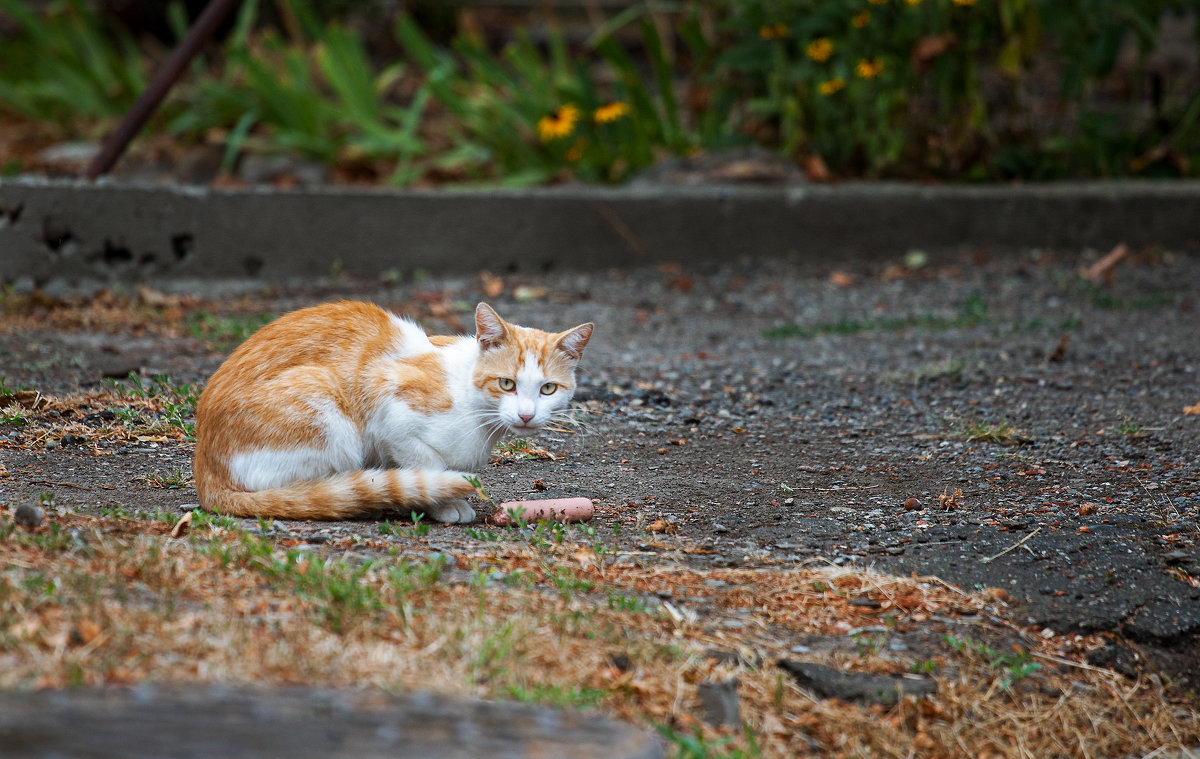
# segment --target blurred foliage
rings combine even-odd
[[[9,17],[18,31],[9,39],[0,38],[0,110],[9,110],[35,119],[61,124],[118,117],[130,107],[145,86],[143,55],[125,28],[105,22],[82,0],[52,3],[40,14],[31,4],[17,0],[0,0],[0,13]]]
[[[616,183],[665,157],[752,143],[773,148],[817,175],[985,180],[1194,175],[1200,167],[1200,96],[1195,59],[1182,73],[1146,65],[1160,45],[1161,19],[1175,13],[1196,23],[1197,0],[726,0],[635,4],[593,27],[587,39],[565,32],[550,12],[535,25],[507,30],[503,44],[485,39],[468,23],[450,40],[406,15],[395,20],[390,34],[404,59],[370,50],[363,40],[390,31],[373,20],[368,31],[342,16],[339,3],[246,0],[218,47],[196,61],[149,128],[183,140],[224,144],[226,170],[245,152],[300,154],[335,166],[359,165],[400,185],[432,180],[535,184],[567,178]],[[142,90],[152,63],[130,33],[80,0],[39,3],[1,0],[0,110],[59,126],[70,135],[95,135],[110,127]],[[191,21],[177,1],[161,7],[177,37]]]
[[[727,1],[718,15],[724,43],[707,79],[717,89],[734,88],[745,110],[738,126],[791,154],[816,153],[834,170],[850,174],[1034,179],[1143,173],[1156,163],[1168,163],[1167,173],[1195,172],[1200,145],[1197,129],[1200,101],[1195,75],[1152,94],[1138,89],[1157,85],[1140,67],[1158,43],[1159,23],[1166,13],[1196,13],[1197,3],[1178,0],[796,0]],[[1102,84],[1113,72],[1123,46],[1132,42],[1137,51],[1130,91],[1106,103]],[[1057,91],[1038,92],[1048,84],[1057,73]]]

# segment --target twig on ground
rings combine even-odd
[[[980,559],[980,563],[989,563],[997,558],[998,558],[1021,546],[1027,541],[1040,532],[1041,527],[1037,527],[1030,533],[1016,543],[1000,552],[988,558]]]

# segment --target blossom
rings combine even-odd
[[[617,120],[626,115],[630,112],[630,108],[626,103],[619,101],[614,101],[596,108],[593,114],[593,119],[598,123],[609,123]]]
[[[565,104],[552,113],[541,118],[537,124],[538,136],[543,142],[547,142],[568,136],[572,133],[579,118],[579,110],[575,105]]]
[[[833,79],[823,82],[819,86],[819,92],[823,95],[831,95],[843,89],[846,85],[845,80],[841,77],[834,77]]]
[[[856,28],[863,28],[867,26],[870,20],[871,14],[869,10],[864,9],[854,15],[851,19],[852,25]]]
[[[865,59],[861,59],[857,64],[855,68],[856,75],[864,79],[872,79],[878,76],[883,70],[884,66],[883,62],[878,59],[871,60]]]
[[[822,37],[814,40],[807,46],[806,55],[813,60],[819,62],[825,62],[832,56],[833,50],[833,43],[828,37]]]
[[[760,37],[767,40],[772,39],[786,37],[790,31],[786,24],[780,22],[772,24],[767,24],[762,26],[759,31]]]

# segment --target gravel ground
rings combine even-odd
[[[950,583],[1004,588],[1020,610],[1016,618],[1051,635],[1112,630],[1115,643],[1095,655],[1094,663],[1124,671],[1158,671],[1195,693],[1200,681],[1200,417],[1184,411],[1200,402],[1200,336],[1195,294],[1200,293],[1200,255],[1153,251],[1138,253],[1112,271],[1111,281],[1092,285],[1078,275],[1095,254],[1027,252],[905,265],[850,265],[832,275],[828,266],[786,261],[744,261],[700,269],[683,266],[503,278],[504,293],[489,299],[506,319],[557,330],[591,319],[598,327],[581,366],[582,429],[574,434],[546,434],[537,441],[557,458],[499,459],[481,476],[493,500],[578,494],[597,499],[597,531],[619,525],[624,548],[646,551],[648,534],[697,547],[687,560],[710,565],[853,563],[901,574],[935,575]],[[229,347],[155,331],[80,324],[70,329],[0,328],[0,361],[5,379],[54,394],[73,391],[132,370],[201,383],[219,364]],[[79,446],[27,447],[24,428],[0,424],[8,477],[0,480],[0,501],[53,489],[59,502],[90,510],[112,505],[177,509],[195,498],[194,490],[151,488],[138,477],[190,468],[189,445],[153,442],[123,445],[102,458]],[[188,306],[217,314],[273,313],[331,298],[362,297],[396,308],[414,305],[432,332],[462,327],[486,283],[473,277],[384,285],[345,281],[315,286],[266,288],[246,283]],[[375,522],[287,525],[293,533],[376,532]],[[450,549],[468,539],[461,527],[436,526],[429,539]]]

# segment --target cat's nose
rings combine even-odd
[[[527,424],[533,419],[534,415],[533,413],[519,413],[518,415],[521,421]]]

